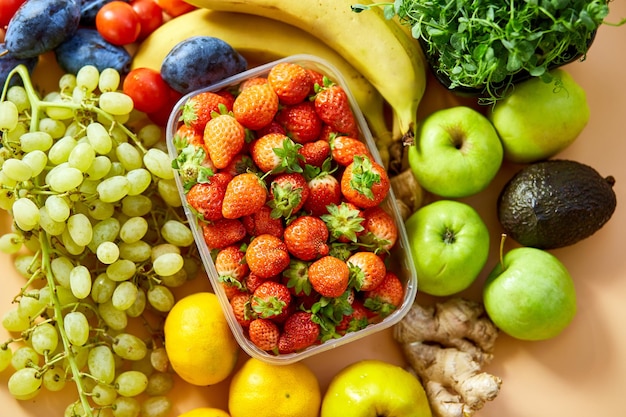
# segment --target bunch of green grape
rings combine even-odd
[[[39,97],[25,67],[17,66],[11,74],[0,98],[0,208],[7,211],[13,220],[12,230],[0,237],[0,251],[14,255],[16,269],[26,280],[1,322],[12,337],[0,344],[0,371],[12,366],[14,370],[8,381],[8,390],[17,400],[31,399],[43,390],[58,392],[68,383],[76,384],[77,400],[65,409],[65,416],[162,417],[170,411],[171,404],[166,395],[172,387],[173,377],[163,345],[162,322],[176,300],[172,288],[180,286],[197,274],[199,263],[192,233],[187,225],[160,127],[150,123],[139,124],[133,129],[134,121],[141,119],[130,98],[119,91],[120,74],[112,69],[99,70],[92,66],[84,66],[76,75],[66,74],[60,78],[57,91]],[[20,77],[23,82],[9,86],[10,77]]]

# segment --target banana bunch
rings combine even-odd
[[[149,68],[159,71],[164,58],[171,49],[182,40],[195,36],[211,36],[219,38],[228,43],[251,63],[260,64],[288,56],[305,53],[317,56],[330,62],[341,73],[365,117],[380,150],[381,156],[386,164],[389,158],[387,145],[391,139],[391,133],[388,129],[383,110],[384,101],[381,95],[364,76],[336,52],[308,33],[286,23],[256,15],[230,12],[221,12],[204,9],[198,9],[166,22],[141,43],[133,57],[132,68]]]

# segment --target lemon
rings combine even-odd
[[[229,410],[232,417],[317,417],[320,409],[321,397],[319,382],[315,374],[304,364],[300,362],[283,365],[275,365],[250,357],[233,376],[230,386],[229,395]]]
[[[228,413],[223,410],[217,408],[205,407],[201,407],[199,408],[193,409],[179,415],[178,417],[231,417]]]
[[[229,327],[216,295],[208,292],[199,292],[187,296],[177,301],[169,313],[164,324],[165,348],[174,371],[184,380],[194,385],[204,386],[218,383],[226,379],[232,372],[237,362],[239,347]]]

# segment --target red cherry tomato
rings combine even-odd
[[[103,5],[96,15],[96,28],[103,38],[114,45],[126,45],[135,42],[138,38],[141,29],[140,18],[130,4],[122,1],[114,1]]]
[[[154,123],[162,127],[166,127],[170,116],[172,112],[174,107],[181,98],[182,98],[183,94],[171,88],[170,89],[170,93],[168,101],[165,106],[155,112],[149,113],[147,114],[150,120]]]
[[[135,109],[147,113],[151,113],[157,111],[168,103],[170,96],[170,87],[163,79],[158,71],[148,68],[136,68],[129,73],[125,78],[123,84],[123,92],[133,99]]]
[[[17,10],[26,0],[2,0],[0,3],[0,28],[3,28],[8,25],[9,22]]]
[[[176,17],[196,9],[196,7],[188,3],[183,0],[155,0],[162,10],[172,17]]]
[[[140,40],[144,39],[155,30],[163,24],[163,11],[154,0],[135,0],[130,4],[140,19],[140,33],[138,39]]]

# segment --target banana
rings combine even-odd
[[[425,90],[426,78],[426,67],[424,55],[418,42],[392,19],[385,19],[382,7],[374,7],[370,10],[359,13],[352,12],[351,7],[357,0],[185,0],[195,6],[215,10],[245,13],[259,15],[274,19],[293,25],[315,36],[335,50],[365,76],[391,106],[398,118],[402,134],[412,133],[415,128],[416,112]],[[375,4],[370,0],[358,1],[365,4]]]
[[[170,50],[181,41],[193,36],[212,36],[222,39],[245,57],[251,63],[260,64],[288,56],[304,53],[314,55],[326,60],[336,67],[344,78],[348,87],[368,122],[371,132],[378,144],[380,137],[385,146],[377,146],[385,165],[389,158],[386,143],[391,135],[384,116],[383,108],[384,102],[382,97],[366,78],[336,52],[321,42],[315,37],[293,26],[271,19],[251,14],[224,12],[202,9],[197,9],[166,22],[140,44],[133,57],[132,68],[145,67],[160,70],[162,61]]]

